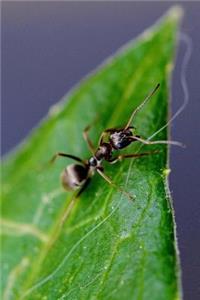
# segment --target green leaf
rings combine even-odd
[[[168,117],[169,82],[176,45],[176,36],[181,13],[180,8],[174,7],[162,20],[135,40],[128,44],[64,98],[62,102],[51,108],[47,118],[15,152],[9,155],[3,165],[3,192],[2,219],[3,253],[2,258],[3,290],[2,299],[110,299],[154,299],[180,299],[179,274],[174,227],[173,213],[167,186],[168,165],[167,160],[167,147],[163,145],[140,146],[138,142],[128,147],[125,152],[130,153],[160,149],[159,153],[138,159],[128,159],[114,165],[105,164],[105,171],[116,184],[135,196],[133,202],[108,184],[96,173],[88,188],[71,208],[70,213],[62,226],[61,221],[72,198],[72,193],[63,191],[60,186],[59,175],[62,170],[72,160],[60,158],[51,168],[44,166],[55,152],[60,151],[70,153],[86,159],[91,155],[82,137],[82,130],[98,116],[98,121],[91,130],[90,136],[96,145],[102,130],[111,127],[117,127],[126,123],[131,113],[142,101],[147,94],[160,82],[161,88],[136,116],[133,123],[139,135],[147,138],[167,123]],[[167,129],[165,128],[153,139],[167,139]]]

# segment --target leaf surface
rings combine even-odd
[[[82,137],[82,130],[98,116],[98,121],[89,133],[96,146],[101,133],[105,128],[122,126],[126,123],[133,109],[137,107],[158,82],[162,85],[160,89],[137,115],[133,122],[138,134],[146,139],[167,123],[168,117],[169,81],[173,63],[180,12],[178,8],[173,8],[161,21],[123,48],[65,97],[62,102],[50,109],[48,116],[42,123],[19,148],[6,159],[3,165],[3,193],[1,226],[2,230],[2,249],[3,299],[110,299],[141,299],[166,300],[179,298],[179,282],[173,214],[167,187],[166,169],[168,168],[167,155],[168,148],[164,145],[141,146],[138,142],[128,147],[125,152],[134,153],[160,149],[160,153],[138,159],[128,159],[114,165],[105,164],[105,171],[116,184],[135,196],[135,201],[130,201],[96,174],[87,189],[71,208],[70,213],[62,226],[61,221],[71,202],[72,193],[62,191],[59,182],[59,175],[63,168],[72,162],[70,159],[60,159],[50,168],[44,166],[54,153],[58,151],[70,153],[85,159],[91,155]],[[167,139],[167,129],[163,129],[154,139]]]

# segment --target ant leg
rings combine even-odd
[[[94,156],[95,150],[95,148],[92,142],[89,137],[88,132],[91,128],[94,123],[96,123],[98,117],[96,117],[94,121],[85,128],[83,132],[83,137],[84,139],[87,143],[89,149]]]
[[[110,128],[108,129],[107,129],[101,133],[101,135],[99,139],[98,144],[99,146],[103,144],[102,143],[104,142],[104,139],[106,136],[107,135],[110,133],[112,133],[116,131],[117,130],[119,129],[114,128]]]
[[[137,136],[133,136],[132,138],[131,136],[131,140],[136,140],[144,144],[150,145],[153,144],[167,144],[179,146],[184,148],[185,146],[181,143],[176,141],[164,140],[152,141],[143,139]]]
[[[93,144],[90,138],[89,137],[88,132],[91,128],[97,121],[99,118],[98,114],[93,121],[92,123],[87,126],[86,127],[83,132],[83,137],[85,141],[86,141],[89,149],[94,156],[94,154],[96,149]]]
[[[156,151],[147,152],[135,154],[130,154],[120,155],[116,157],[114,157],[107,161],[111,164],[113,164],[119,161],[121,161],[126,158],[137,158],[145,156],[155,154],[160,152],[156,150]]]
[[[60,226],[62,227],[66,220],[69,216],[71,212],[71,211],[75,204],[78,199],[74,196],[73,195],[72,199],[69,204],[64,213],[60,222]]]
[[[80,162],[85,165],[85,162],[81,159],[80,158],[73,155],[63,153],[59,152],[55,154],[50,161],[50,163],[54,163],[57,158],[59,157],[63,157],[70,158],[76,161]]]
[[[99,174],[99,175],[103,177],[105,181],[106,181],[112,186],[116,188],[117,190],[121,192],[129,198],[129,200],[133,200],[134,198],[131,194],[127,192],[122,189],[116,184],[113,182],[112,181],[102,170],[98,168],[97,171]]]
[[[89,184],[91,180],[90,176],[89,178],[87,178],[85,182],[78,192],[75,196],[75,198],[81,197],[79,196],[82,194]]]
[[[90,178],[88,178],[80,189],[76,195],[74,195],[72,199],[63,216],[61,220],[61,225],[63,225],[66,220],[69,216],[71,212],[71,211],[79,197],[81,195],[88,185],[90,181]]]
[[[107,131],[103,131],[100,136],[98,143],[99,146],[102,145],[102,144],[104,141],[105,136],[109,133],[105,132]]]

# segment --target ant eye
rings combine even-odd
[[[136,129],[133,125],[130,129],[130,132],[135,133],[136,131]]]
[[[134,132],[136,129],[136,127],[132,126],[130,126],[129,129]]]

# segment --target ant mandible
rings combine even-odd
[[[83,132],[83,136],[88,145],[90,152],[91,150],[92,156],[87,160],[83,160],[80,158],[73,155],[59,152],[54,155],[51,162],[55,161],[57,157],[62,157],[71,158],[79,163],[68,165],[64,170],[61,175],[61,180],[63,187],[67,190],[74,190],[79,189],[75,197],[76,199],[83,192],[89,183],[92,176],[97,172],[101,176],[111,185],[127,196],[130,199],[134,199],[131,195],[118,186],[104,173],[104,169],[102,165],[102,161],[106,161],[111,164],[112,164],[127,158],[136,158],[156,153],[159,151],[154,151],[135,154],[121,154],[113,157],[113,152],[119,150],[124,149],[132,143],[137,141],[147,145],[156,144],[170,144],[182,146],[179,142],[171,141],[154,141],[146,140],[137,135],[134,134],[134,127],[130,125],[133,119],[136,114],[153,95],[157,90],[161,84],[157,84],[155,88],[151,91],[141,104],[133,111],[125,127],[117,129],[118,128],[110,128],[103,131],[101,135],[99,140],[97,150],[94,146],[88,135],[91,125],[87,126]]]

